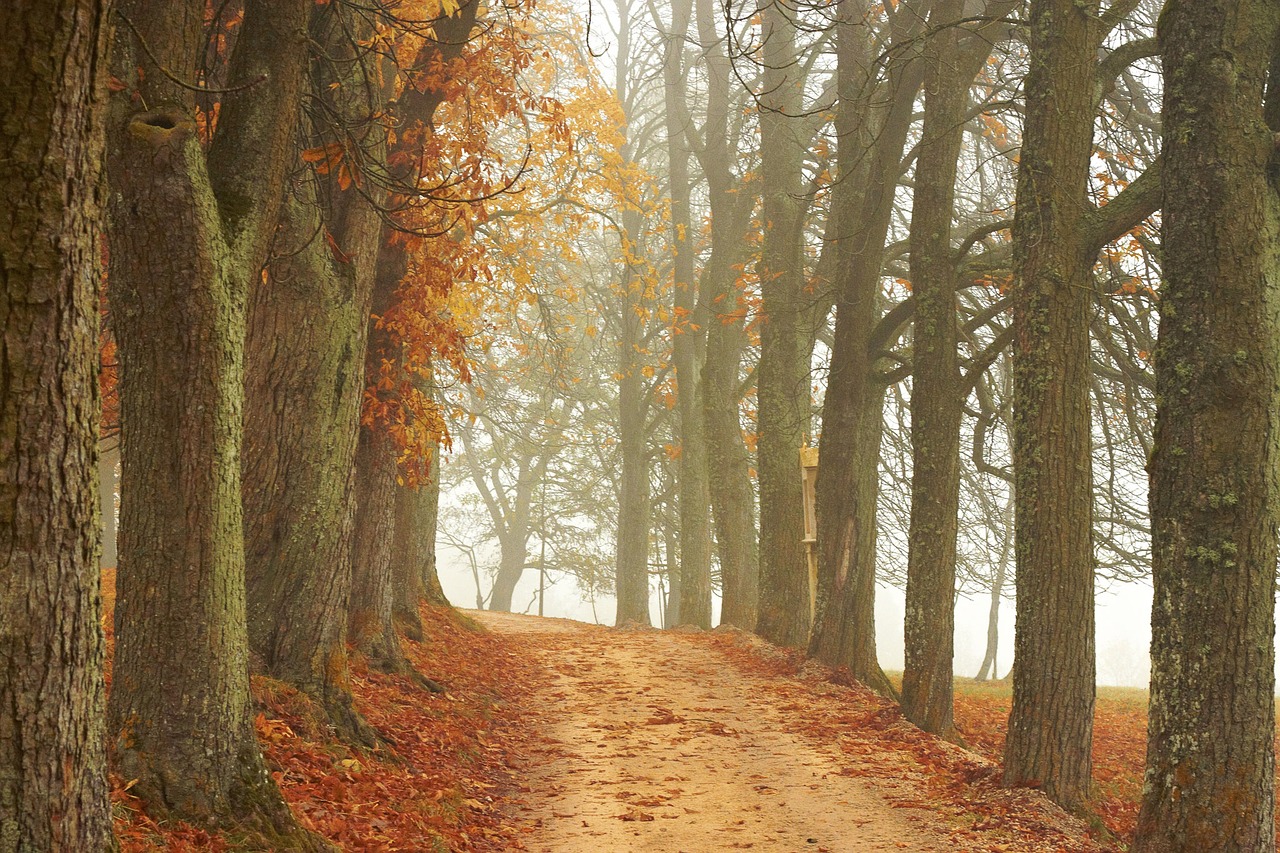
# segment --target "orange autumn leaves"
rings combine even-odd
[[[364,399],[363,423],[386,429],[399,447],[403,480],[421,482],[434,445],[450,445],[441,403],[430,394],[436,370],[453,381],[469,382],[472,365],[469,345],[517,313],[518,303],[536,298],[535,271],[548,260],[572,257],[575,237],[590,219],[591,197],[614,190],[625,193],[620,167],[607,161],[621,117],[617,104],[593,68],[578,55],[577,22],[568,9],[542,5],[536,17],[531,3],[488,10],[489,19],[480,21],[458,59],[403,71],[398,85],[438,93],[443,99],[428,127],[390,128],[395,143],[388,164],[417,174],[419,191],[394,207],[392,242],[408,255],[408,271],[391,306],[374,320],[390,344]],[[332,171],[346,168],[340,152],[327,147],[307,153],[315,165]],[[396,55],[417,56],[414,42],[423,36],[409,32],[397,46]]]

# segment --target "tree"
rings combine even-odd
[[[801,648],[808,642],[810,629],[809,573],[801,543],[804,537],[803,504],[797,458],[809,432],[809,365],[801,319],[807,302],[802,241],[804,221],[802,171],[806,140],[797,118],[802,114],[804,76],[796,42],[796,8],[781,0],[759,5],[761,74],[759,106],[763,243],[758,263],[761,294],[761,353],[757,368],[758,432],[757,450],[760,504],[760,594],[756,632],[773,643]]]
[[[692,145],[705,178],[710,226],[711,249],[703,268],[698,290],[707,329],[701,379],[704,428],[707,442],[709,483],[722,588],[721,621],[750,631],[755,628],[759,598],[759,560],[750,454],[744,442],[740,409],[743,384],[740,373],[748,338],[745,328],[747,312],[737,285],[737,269],[746,264],[750,244],[747,236],[757,195],[740,176],[734,174],[733,163],[744,133],[739,126],[731,131],[730,114],[744,112],[732,99],[730,85],[733,78],[726,37],[718,34],[713,0],[695,0],[695,14],[700,52],[706,75],[706,116],[700,140]],[[690,119],[688,133],[696,133]]]
[[[817,495],[819,574],[816,622],[809,652],[827,665],[847,665],[856,677],[884,693],[894,693],[877,660],[874,617],[877,495],[883,421],[885,381],[879,351],[889,345],[899,321],[891,315],[880,318],[880,286],[886,243],[893,217],[893,201],[916,96],[923,77],[919,37],[927,18],[920,4],[910,3],[907,14],[897,15],[883,24],[894,50],[883,71],[871,55],[870,22],[849,8],[849,0],[839,20],[839,103],[841,135],[837,157],[841,180],[831,204],[841,228],[835,237],[840,268],[832,286],[836,309],[828,382],[823,404]]]
[[[1095,673],[1091,439],[1089,313],[1093,303],[1091,272],[1099,249],[1112,238],[1115,221],[1138,222],[1151,208],[1125,221],[1126,203],[1145,194],[1148,184],[1130,186],[1126,200],[1112,202],[1095,212],[1087,202],[1099,66],[1097,57],[1104,37],[1136,4],[1118,0],[1103,13],[1070,0],[1033,0],[1030,10],[1030,65],[1025,84],[1027,105],[1014,228],[1013,456],[1015,483],[1015,552],[1017,599],[1014,694],[1005,753],[1005,782],[1040,785],[1053,800],[1073,808],[1089,794]]]
[[[680,622],[710,629],[712,597],[711,566],[710,493],[707,438],[702,415],[702,354],[705,348],[706,326],[697,290],[695,246],[691,219],[692,187],[689,171],[688,110],[685,98],[685,47],[693,11],[693,0],[679,0],[671,5],[670,31],[665,33],[663,66],[665,123],[667,142],[673,282],[673,363],[677,385],[677,408],[679,423],[680,596]]]
[[[121,361],[122,509],[112,693],[109,702],[109,733],[117,767],[152,809],[207,825],[240,825],[268,837],[274,846],[320,848],[321,843],[297,826],[267,771],[255,738],[249,697],[240,472],[246,296],[266,262],[292,155],[307,58],[306,25],[312,2],[247,2],[228,71],[228,86],[244,89],[221,104],[215,133],[204,149],[195,90],[206,45],[205,2],[123,1],[111,67],[118,84],[109,101],[108,144],[110,277]]]
[[[1160,20],[1159,36],[1165,71],[1163,240],[1165,273],[1156,363],[1157,411],[1150,480],[1154,575],[1152,683],[1146,777],[1134,851],[1274,851],[1274,619],[1279,489],[1276,484],[1280,294],[1275,281],[1280,207],[1274,170],[1276,129],[1280,129],[1280,98],[1268,76],[1280,38],[1280,12],[1274,3],[1244,1],[1204,3],[1171,0]]]
[[[0,409],[0,721],[0,848],[26,851],[113,849],[103,718],[103,645],[98,564],[99,534],[97,460],[99,394],[97,389],[100,196],[109,1],[21,2],[0,5],[0,73],[0,112],[8,118],[0,130],[0,183],[7,200],[0,208]]]
[[[368,170],[385,155],[385,131],[369,118],[383,111],[381,89],[365,84],[379,75],[381,58],[360,44],[373,34],[374,21],[342,4],[314,5],[309,26],[311,40],[325,46],[324,57],[312,57],[308,87],[319,105],[300,133],[303,146],[295,160],[265,276],[251,287],[247,311],[243,484],[249,641],[253,669],[294,686],[317,701],[340,738],[369,747],[378,740],[354,708],[348,677],[346,638],[347,600],[350,594],[351,490],[363,386],[361,382],[373,270],[381,229],[377,208],[378,186],[358,187],[330,161],[342,160]]]
[[[354,514],[355,528],[351,558],[352,581],[348,628],[351,644],[377,668],[414,675],[423,686],[436,691],[438,685],[415,673],[401,649],[394,625],[394,575],[392,551],[399,463],[404,449],[393,433],[396,427],[402,435],[416,421],[438,423],[438,413],[413,409],[406,401],[419,392],[411,371],[403,369],[405,332],[388,321],[409,283],[415,252],[423,247],[414,237],[414,216],[432,203],[414,205],[418,189],[442,168],[423,151],[435,137],[435,112],[458,88],[461,59],[476,23],[481,3],[467,0],[434,21],[417,49],[411,68],[432,71],[421,75],[407,74],[397,101],[397,117],[402,124],[386,160],[396,179],[385,205],[392,214],[384,220],[372,276],[371,316],[364,362],[364,397],[355,465]],[[430,453],[421,443],[409,450],[420,459]],[[422,343],[428,353],[442,342],[427,337]],[[419,431],[419,436],[435,432],[429,428]]]
[[[903,715],[926,731],[948,736],[953,728],[953,654],[957,524],[960,488],[959,446],[962,399],[957,350],[956,278],[952,260],[951,233],[957,166],[963,140],[963,118],[973,77],[977,70],[963,61],[959,20],[965,11],[960,0],[944,0],[935,6],[929,19],[931,34],[925,50],[925,114],[917,163],[911,225],[911,278],[915,301],[911,419],[913,467],[910,543],[906,596],[905,655],[902,695]]]

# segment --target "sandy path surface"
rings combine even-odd
[[[528,789],[521,799],[533,831],[524,839],[528,850],[585,853],[752,851],[825,851],[832,853],[955,850],[940,819],[931,812],[896,807],[869,780],[847,775],[849,756],[786,731],[761,677],[745,675],[714,650],[685,635],[662,632],[620,632],[568,621],[469,611],[469,615],[508,638],[554,675],[533,704],[543,710],[539,727],[547,739],[532,746],[522,774]]]

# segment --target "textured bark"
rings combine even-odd
[[[840,273],[836,282],[836,320],[831,365],[824,405],[819,469],[816,487],[819,563],[816,622],[809,652],[826,664],[848,666],[856,678],[885,693],[894,692],[877,660],[874,619],[877,501],[884,384],[878,375],[870,344],[879,312],[878,299],[883,251],[891,217],[893,194],[922,72],[916,45],[924,19],[919,9],[895,18],[904,29],[894,29],[891,43],[906,46],[895,51],[882,85],[867,77],[875,68],[862,18],[846,8],[841,16],[839,60],[841,80],[839,165],[845,190],[839,194],[839,222],[848,223],[848,233],[839,235]]]
[[[761,353],[757,371],[758,435],[757,449],[760,499],[760,595],[756,633],[776,644],[802,648],[810,639],[810,602],[808,568],[803,548],[803,503],[798,453],[806,443],[810,404],[808,349],[800,320],[806,303],[802,235],[803,224],[801,168],[806,146],[796,118],[802,111],[802,67],[796,56],[794,10],[780,0],[761,8],[763,63],[759,115],[764,234],[759,267],[761,287]]]
[[[1280,508],[1277,352],[1280,348],[1280,296],[1276,281],[1280,207],[1275,185],[1273,133],[1280,124],[1280,100],[1272,82],[1264,121],[1263,90],[1280,31],[1280,11],[1274,3],[1255,0],[1173,1],[1162,14],[1159,35],[1165,70],[1163,264],[1156,374],[1155,447],[1149,468],[1153,547],[1152,682],[1146,776],[1134,852],[1199,851],[1238,853],[1274,850],[1274,620],[1277,514]]]
[[[364,427],[361,431],[356,459],[355,520],[355,535],[352,553],[352,585],[348,623],[350,642],[375,667],[388,672],[406,672],[409,666],[402,650],[393,623],[393,580],[391,562],[395,515],[397,455],[389,436],[381,430]]]
[[[437,606],[448,606],[437,574],[435,545],[439,495],[438,472],[439,451],[433,454],[430,482],[419,487],[401,486],[397,488],[394,535],[392,546],[393,580],[393,619],[402,632],[411,639],[419,641],[423,639],[423,628],[418,606],[424,602]]]
[[[707,328],[698,301],[690,209],[691,205],[690,154],[685,125],[687,120],[683,55],[692,13],[692,0],[676,0],[671,5],[672,25],[665,37],[663,70],[671,218],[675,323],[672,359],[676,376],[680,455],[679,459],[680,595],[680,622],[710,629],[712,609],[710,492],[707,439],[702,415],[701,362]]]
[[[340,738],[371,747],[377,740],[352,705],[346,649],[347,604],[350,592],[351,489],[359,420],[366,328],[381,223],[376,212],[356,187],[343,191],[335,179],[303,173],[286,198],[266,280],[252,288],[248,309],[243,476],[249,641],[253,669],[294,686],[320,703]],[[346,55],[346,63],[315,62],[311,87],[330,101],[324,114],[354,125],[382,107],[366,99],[365,70],[345,29],[360,37],[360,22],[349,20],[344,6],[326,5],[314,8],[310,34],[330,58]],[[342,128],[314,126],[307,129],[316,146]],[[336,253],[320,235],[324,229],[342,251]],[[347,76],[339,82],[330,78],[335,66]]]
[[[1015,470],[1017,607],[1014,691],[1005,756],[1005,783],[1040,785],[1053,800],[1068,807],[1079,807],[1089,791],[1095,683],[1091,452],[1089,316],[1092,297],[1089,276],[1096,250],[1088,244],[1085,218],[1094,115],[1092,95],[1097,53],[1104,30],[1093,9],[1073,0],[1032,0],[1029,21],[1030,67],[1026,83],[1027,115],[1020,165],[1014,235],[1013,461]]]
[[[103,644],[99,584],[98,443],[99,395],[97,381],[100,188],[103,136],[108,3],[101,0],[18,0],[0,5],[0,116],[0,186],[6,201],[0,205],[0,851],[96,851],[113,849],[104,742]]]
[[[957,352],[956,284],[951,237],[956,178],[970,85],[978,69],[962,60],[959,20],[963,14],[963,0],[945,0],[935,6],[929,20],[932,34],[925,49],[925,113],[917,163],[910,236],[910,268],[915,307],[911,417],[913,472],[905,619],[905,663],[902,687],[903,715],[924,730],[949,737],[953,729],[953,670],[954,612],[960,473],[960,426],[963,395]]]
[[[617,534],[616,580],[617,607],[616,624],[633,622],[650,626],[648,569],[650,505],[649,492],[649,459],[645,432],[645,403],[639,368],[635,361],[633,342],[637,342],[639,320],[635,313],[624,308],[621,318],[623,335],[619,343],[619,371],[623,377],[619,382],[619,440],[622,463]]]
[[[379,669],[408,674],[434,692],[439,686],[415,672],[400,647],[393,620],[394,583],[391,548],[395,519],[398,452],[383,424],[367,424],[361,427],[356,459],[355,530],[351,561],[352,586],[348,624],[350,642]],[[384,224],[377,254],[371,301],[372,311],[364,356],[364,386],[376,387],[384,360],[398,364],[401,355],[387,330],[378,328],[378,321],[393,303],[410,267],[410,249],[392,224]],[[405,132],[407,128],[430,134],[435,111],[447,96],[444,87],[406,85],[397,96],[394,117],[401,130],[386,159],[393,164],[418,163],[419,134]],[[425,68],[448,63],[459,56],[467,44],[482,4],[474,0],[462,0],[456,13],[436,21],[432,29],[435,38],[426,40],[414,58],[413,67]],[[398,175],[401,190],[414,186],[418,179],[411,164],[408,174]],[[411,205],[413,201],[397,194],[387,205],[392,210]]]
[[[261,272],[283,194],[306,62],[305,26],[310,2],[247,2],[229,76],[234,86],[266,76],[273,81],[225,102],[207,159],[196,135],[192,93],[172,83],[156,63],[181,80],[193,79],[204,45],[204,3],[122,2],[130,25],[117,36],[113,70],[126,87],[111,97],[107,164],[111,185],[110,232],[113,317],[121,355],[122,512],[115,626],[116,644],[108,719],[117,768],[151,809],[205,825],[240,826],[266,836],[277,849],[318,848],[323,843],[296,826],[264,763],[253,732],[248,680],[240,463],[246,294]],[[138,113],[135,93],[142,103],[165,106]]]
[[[707,116],[702,147],[696,151],[707,182],[711,224],[711,252],[703,269],[700,291],[705,307],[706,338],[701,378],[703,418],[707,449],[708,488],[711,501],[722,584],[721,622],[749,630],[755,628],[759,598],[759,567],[750,454],[742,438],[740,365],[746,347],[745,312],[738,313],[735,265],[743,261],[752,195],[732,176],[728,126],[731,69],[725,40],[719,37],[715,23],[717,15],[713,0],[695,0],[698,37],[707,74]]]

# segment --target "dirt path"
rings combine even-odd
[[[532,830],[525,840],[528,850],[567,853],[625,853],[629,851],[704,853],[723,850],[848,852],[956,850],[942,821],[932,812],[893,806],[884,789],[849,773],[849,756],[786,730],[763,677],[745,674],[697,637],[663,632],[621,632],[565,621],[471,611],[472,616],[528,652],[555,676],[533,703],[542,710],[545,742],[534,746],[523,772],[528,789],[523,799]]]

